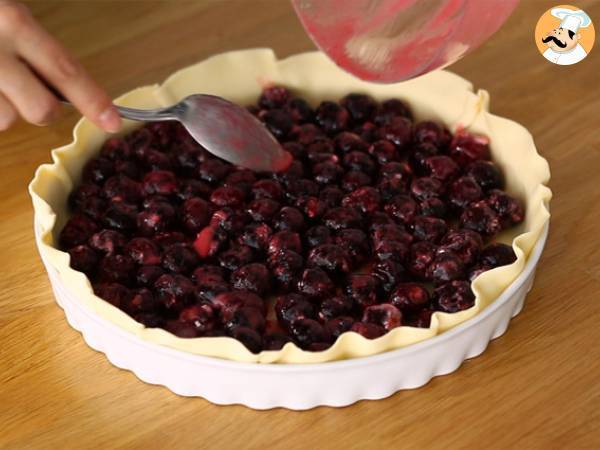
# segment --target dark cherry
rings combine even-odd
[[[397,150],[394,144],[386,140],[380,140],[375,142],[368,148],[368,152],[379,164],[383,165],[392,162],[397,161],[399,157]]]
[[[294,141],[290,141],[283,144],[283,148],[289,152],[296,161],[304,161],[307,156],[306,148],[301,144]]]
[[[491,155],[487,138],[473,135],[464,131],[456,133],[449,147],[449,154],[459,165],[463,167],[477,160],[489,160]]]
[[[285,106],[286,110],[294,122],[300,124],[310,122],[314,119],[314,112],[310,105],[304,99],[298,98],[292,98]]]
[[[451,230],[443,239],[440,246],[437,250],[438,254],[450,252],[459,257],[465,266],[470,266],[476,262],[483,246],[483,239],[477,232],[466,229],[459,230]]]
[[[371,275],[376,278],[380,287],[384,293],[388,293],[401,282],[406,280],[408,276],[407,272],[402,264],[391,259],[386,259],[388,260],[379,261],[374,264],[371,270]]]
[[[395,224],[383,224],[375,229],[373,232],[373,241],[375,245],[388,241],[394,241],[403,243],[408,245],[412,243],[413,238],[410,234],[406,232],[403,226]]]
[[[263,179],[255,182],[251,190],[252,196],[256,199],[267,198],[279,201],[283,198],[284,193],[283,188],[279,182],[275,180]]]
[[[115,173],[114,162],[107,158],[99,157],[100,158],[93,159],[87,162],[82,171],[82,180],[85,182],[89,182],[97,184],[101,184],[104,182]]]
[[[460,178],[459,178],[450,185],[447,193],[450,203],[457,208],[463,208],[472,203],[479,200],[483,197],[483,192],[477,182],[471,176],[465,176]]]
[[[277,232],[273,235],[269,241],[268,247],[268,251],[269,255],[277,254],[281,251],[285,250],[289,250],[293,251],[297,253],[302,253],[302,245],[300,236],[298,233],[286,230]]]
[[[118,252],[120,252],[126,243],[126,239],[124,235],[116,230],[104,229],[90,236],[88,243],[90,247],[98,252],[106,254],[112,254]]]
[[[180,181],[180,185],[178,191],[178,197],[182,200],[186,200],[190,198],[199,197],[204,199],[208,198],[212,190],[211,186],[207,183],[203,181],[195,179],[184,179]]]
[[[335,286],[325,271],[319,268],[309,268],[304,270],[300,279],[298,282],[297,289],[300,293],[311,299],[315,299],[316,300],[325,298],[332,295],[335,290]]]
[[[318,310],[318,318],[323,322],[325,322],[341,316],[348,316],[352,314],[353,306],[352,300],[344,296],[337,297],[325,298],[321,303]]]
[[[388,303],[384,303],[382,304],[370,306],[364,309],[362,319],[362,323],[373,324],[383,327],[387,331],[400,326],[402,323],[402,314],[396,306]]]
[[[425,161],[429,158],[440,154],[440,150],[432,144],[428,143],[415,144],[409,156],[409,161],[411,166],[416,174],[420,176],[424,176],[429,172],[425,165]]]
[[[200,262],[197,254],[192,247],[187,244],[179,243],[178,244],[174,244],[167,248],[164,253],[162,259],[162,266],[167,270],[174,273],[190,273]]]
[[[149,288],[141,288],[134,290],[125,305],[125,311],[132,316],[139,313],[146,312],[155,312],[158,306],[158,303],[154,294]]]
[[[382,140],[387,140],[393,143],[400,150],[404,150],[410,144],[412,137],[412,123],[406,117],[394,117],[387,123],[380,128],[377,132],[377,137]]]
[[[180,312],[178,321],[192,325],[196,332],[196,336],[200,336],[204,335],[208,332],[212,331],[215,325],[215,319],[213,310],[208,304],[204,304],[200,305],[193,305],[185,308]]]
[[[439,218],[446,218],[449,212],[449,208],[446,202],[439,198],[435,197],[431,197],[423,200],[419,204],[419,208],[422,215],[427,216],[431,216]]]
[[[308,145],[314,142],[325,138],[325,133],[318,127],[314,124],[310,123],[306,123],[293,128],[290,134],[289,138],[299,142],[300,144],[304,145]]]
[[[295,343],[301,348],[307,350],[315,351],[323,349],[322,344],[328,347],[331,340],[331,336],[326,328],[317,321],[310,319],[300,319],[291,323],[289,328],[290,334]]]
[[[91,236],[98,230],[98,225],[86,216],[77,214],[71,217],[63,228],[60,234],[59,239],[60,244],[63,249],[68,249],[86,243]]]
[[[294,122],[289,112],[283,109],[272,109],[259,114],[259,118],[264,122],[268,130],[278,139],[283,140],[292,130]]]
[[[502,222],[497,212],[493,210],[485,200],[481,200],[470,204],[463,211],[460,217],[461,227],[475,231],[484,236],[493,236],[502,230]]]
[[[215,189],[212,193],[210,197],[212,203],[219,207],[236,207],[240,206],[243,202],[245,198],[245,194],[243,190],[234,186],[222,186]]]
[[[86,245],[82,244],[69,249],[70,261],[70,266],[74,269],[88,274],[92,274],[98,262],[98,255],[93,249]]]
[[[304,261],[301,255],[295,252],[289,250],[285,250],[271,256],[268,261],[272,274],[280,290],[285,291],[290,291],[296,287],[298,280],[304,266]]]
[[[81,208],[85,203],[88,199],[97,198],[101,195],[101,191],[100,187],[94,184],[88,184],[82,184],[69,194],[68,202],[70,207],[73,209]]]
[[[213,307],[220,312],[222,316],[230,317],[236,309],[243,307],[247,307],[256,309],[264,315],[266,312],[266,308],[264,300],[254,292],[239,290],[234,290],[220,293],[212,298],[210,302]]]
[[[368,175],[363,172],[357,171],[352,171],[346,173],[343,177],[340,185],[343,190],[347,192],[351,192],[361,187],[369,185],[372,183],[372,178]]]
[[[319,199],[327,203],[331,207],[339,206],[344,196],[344,192],[336,186],[326,186],[320,191],[319,195]]]
[[[352,326],[355,322],[354,318],[350,316],[342,316],[331,319],[325,322],[325,326],[328,331],[331,335],[334,341],[342,334],[348,331],[350,331]]]
[[[106,227],[125,232],[131,232],[136,228],[137,214],[137,207],[126,203],[118,202],[111,202],[109,205],[102,219],[102,224]]]
[[[301,211],[296,208],[288,206],[282,207],[274,219],[274,226],[277,230],[281,231],[285,231],[283,230],[298,232],[302,231],[305,227],[305,221],[304,216]]]
[[[437,285],[450,281],[466,278],[465,266],[460,258],[456,254],[449,252],[438,253],[428,268],[427,278],[432,280]]]
[[[453,313],[468,309],[474,305],[475,297],[471,290],[470,283],[466,281],[457,281],[459,280],[446,283],[438,287],[434,291],[434,304],[436,310],[448,313]]]
[[[350,228],[339,231],[333,241],[339,246],[351,257],[354,267],[356,267],[367,261],[370,254],[370,250],[368,237],[365,232],[359,229]]]
[[[428,216],[416,216],[413,221],[412,228],[415,239],[418,240],[427,241],[435,243],[439,243],[441,239],[445,236],[448,229],[446,222],[442,219]]]
[[[164,274],[164,270],[158,266],[141,266],[138,270],[136,274],[136,282],[138,286],[147,287],[151,287],[154,283],[160,276]]]
[[[421,177],[413,180],[410,187],[411,193],[415,198],[421,201],[433,197],[437,197],[441,196],[444,192],[445,188],[444,184],[439,180],[435,178],[429,177]]]
[[[153,239],[163,250],[169,247],[174,244],[181,243],[185,243],[186,239],[183,233],[175,231],[170,231],[168,232],[164,232],[158,233],[154,235]]]
[[[134,161],[129,161],[117,160],[114,165],[116,173],[120,173],[134,180],[139,181],[141,177],[142,170]]]
[[[225,178],[224,182],[224,186],[232,186],[236,187],[240,189],[246,193],[249,193],[257,179],[257,178],[254,172],[248,169],[239,168],[235,171],[231,173]]]
[[[238,269],[231,274],[230,280],[234,289],[251,291],[261,295],[266,294],[270,287],[270,272],[264,264],[258,263],[250,263]]]
[[[389,123],[397,117],[403,117],[412,120],[412,114],[407,104],[400,100],[396,99],[389,99],[382,102],[374,118],[374,122],[378,125],[384,125]]]
[[[263,341],[261,335],[253,329],[245,327],[237,327],[232,329],[230,333],[231,337],[239,341],[251,352],[256,354],[261,352],[263,348]]]
[[[502,228],[505,229],[520,223],[524,220],[524,209],[519,200],[500,190],[494,189],[489,192],[487,202],[490,206],[498,215],[500,219]]]
[[[123,255],[106,255],[100,262],[98,269],[98,275],[101,280],[104,281],[121,283],[125,285],[128,285],[132,276],[135,272],[136,267],[134,261],[129,256]]]
[[[413,172],[410,166],[405,162],[394,161],[383,164],[380,169],[381,174],[384,178],[393,174],[397,174],[401,175],[404,180],[407,186],[411,178],[412,178]]]
[[[266,323],[265,318],[258,309],[250,307],[239,307],[234,311],[224,324],[225,329],[234,329],[238,327],[246,327],[254,330],[260,333],[264,332]]]
[[[254,221],[261,222],[271,222],[279,211],[281,207],[280,203],[274,200],[266,198],[253,200],[249,203],[246,211]]]
[[[378,210],[381,205],[381,197],[378,190],[372,187],[361,187],[344,197],[341,203],[342,206],[348,208],[356,208],[363,213],[370,214]]]
[[[195,234],[208,225],[211,217],[211,208],[209,203],[204,199],[197,197],[188,198],[183,204],[182,209],[182,220],[183,224],[187,230]]]
[[[261,223],[251,223],[245,227],[242,233],[238,237],[238,242],[241,244],[246,245],[254,249],[262,251],[266,250],[270,242],[273,231],[267,224]]]
[[[353,131],[356,134],[367,143],[371,143],[377,140],[376,131],[377,133],[377,127],[372,121],[367,121],[359,126],[354,128]]]
[[[351,117],[355,123],[361,123],[371,119],[376,112],[378,107],[377,103],[371,96],[364,94],[352,93],[347,95],[340,100],[340,104],[346,108],[349,112]]]
[[[385,212],[381,211],[377,211],[370,215],[369,220],[370,218],[370,224],[369,229],[372,233],[378,229],[387,225],[391,225],[396,226],[396,222]]]
[[[479,260],[480,263],[488,267],[493,268],[505,265],[512,264],[517,258],[512,246],[501,243],[492,243],[485,248],[481,253]]]
[[[313,248],[324,244],[328,244],[333,243],[333,239],[329,228],[323,225],[316,225],[307,230],[306,235],[306,242],[309,248]]]
[[[348,171],[356,171],[360,172],[365,173],[372,176],[375,172],[377,167],[374,161],[367,153],[359,151],[352,151],[344,155],[343,160],[343,164]]]
[[[409,323],[410,326],[421,328],[429,328],[431,323],[431,317],[434,311],[430,309],[422,309],[412,317]]]
[[[144,192],[149,195],[155,194],[162,195],[174,195],[177,191],[178,185],[176,177],[174,173],[169,171],[153,171],[147,173],[144,177],[142,184]]]
[[[314,164],[326,162],[337,163],[339,162],[339,157],[335,154],[333,141],[327,139],[323,139],[312,143],[307,146],[307,157],[308,161]]]
[[[127,177],[121,174],[117,174],[117,175],[110,177],[103,186],[102,191],[105,197],[113,202],[124,202],[134,204],[138,203],[142,197],[142,185],[138,182]]]
[[[111,137],[103,144],[99,154],[102,156],[114,160],[129,160],[132,156],[132,152],[128,142],[120,138],[115,137]]]
[[[407,195],[397,195],[390,200],[384,207],[384,211],[401,224],[408,224],[412,222],[418,211],[418,206],[415,200]]]
[[[334,244],[323,244],[312,249],[308,256],[307,263],[309,267],[317,267],[327,271],[329,273],[335,275],[349,273],[352,268],[352,261],[350,256],[341,246]]]
[[[137,227],[142,235],[149,236],[167,231],[172,225],[175,218],[175,210],[172,205],[166,203],[162,203],[151,207],[137,214]]]
[[[478,276],[487,271],[493,269],[493,267],[488,266],[484,264],[475,264],[475,265],[471,267],[468,271],[467,278],[470,282],[473,282]]]
[[[291,97],[289,90],[284,87],[276,86],[272,86],[264,89],[259,97],[258,101],[258,105],[263,108],[269,109],[276,108],[282,108],[287,104]]]
[[[315,181],[320,184],[324,185],[328,185],[336,183],[341,177],[344,173],[343,169],[338,163],[334,162],[322,162],[314,165],[312,171]]]
[[[234,271],[252,262],[254,257],[251,247],[243,245],[235,245],[219,254],[218,259],[221,266],[229,270]]]
[[[410,249],[409,244],[398,241],[380,241],[374,245],[374,252],[375,256],[378,261],[385,261],[390,260],[404,264],[408,260],[410,253]]]
[[[350,122],[350,115],[347,109],[334,102],[328,101],[323,101],[316,110],[315,119],[318,125],[322,128],[324,132],[330,135],[333,135],[342,131],[346,130]]]
[[[388,301],[403,312],[412,312],[417,311],[427,306],[430,301],[430,296],[428,291],[424,285],[412,282],[407,282],[398,284],[392,293]]]
[[[128,242],[124,249],[125,253],[135,262],[140,265],[157,265],[161,263],[161,250],[155,242],[147,238],[139,237],[140,238],[135,238]]]
[[[429,279],[428,269],[435,257],[437,248],[434,244],[426,241],[413,243],[410,250],[410,258],[407,267],[412,275],[420,279],[426,280]]]
[[[215,265],[204,264],[195,269],[192,275],[192,280],[198,284],[203,283],[209,281],[224,281],[226,277],[226,272],[222,267]]]
[[[287,329],[295,321],[307,318],[312,319],[316,317],[315,309],[309,300],[301,294],[293,293],[280,296],[276,299],[274,309],[279,322],[283,328]]]
[[[357,333],[367,339],[375,339],[382,336],[386,333],[386,329],[382,326],[373,323],[355,322],[350,329],[350,331]]]
[[[226,177],[230,170],[230,166],[226,163],[220,160],[215,158],[210,158],[212,159],[207,159],[198,166],[197,175],[200,179],[207,182],[214,185]]]
[[[310,196],[314,197],[318,196],[319,192],[319,185],[315,182],[311,180],[307,179],[298,179],[288,182],[288,189],[286,193],[287,198],[292,201],[297,199],[301,197]]]
[[[365,307],[375,304],[377,301],[378,279],[373,276],[368,274],[350,274],[347,279],[347,283],[345,286],[345,292],[349,299],[350,299],[356,304],[364,308]]]
[[[218,229],[230,234],[236,234],[244,229],[244,228],[249,221],[249,217],[245,212],[229,207],[224,207],[214,212],[210,220],[210,227],[214,229]]]
[[[472,177],[478,184],[482,190],[487,191],[493,189],[502,189],[504,184],[502,173],[498,167],[492,161],[478,160],[480,161],[475,161],[467,166],[465,170],[465,175]]]
[[[99,297],[113,305],[113,306],[125,308],[132,295],[131,291],[128,288],[121,284],[112,282],[114,283],[107,283],[95,284],[93,287],[94,293]]]
[[[164,318],[158,313],[154,312],[142,312],[140,313],[134,314],[133,318],[138,322],[142,324],[147,328],[159,328],[157,327],[163,328],[166,326]]]
[[[423,168],[428,176],[439,180],[443,182],[447,182],[455,178],[460,173],[460,168],[452,158],[444,155],[440,155],[438,156],[432,156],[424,160]]]
[[[345,153],[353,151],[368,151],[369,146],[361,137],[354,133],[346,131],[337,134],[334,140],[335,149],[341,153]]]
[[[294,201],[294,206],[304,213],[309,220],[313,221],[323,216],[330,206],[327,202],[319,198],[312,196],[301,196]]]
[[[429,143],[440,149],[445,149],[450,142],[451,138],[449,131],[437,123],[432,121],[424,121],[416,124],[414,128],[413,138],[416,143]]]
[[[361,228],[363,221],[361,214],[355,210],[351,208],[338,207],[332,209],[323,216],[324,224],[333,230],[339,230],[347,228]]]

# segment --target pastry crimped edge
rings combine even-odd
[[[104,319],[147,342],[195,354],[243,362],[274,363],[314,363],[356,358],[380,353],[414,344],[446,331],[472,318],[497,298],[522,271],[529,255],[550,218],[549,203],[552,194],[547,186],[550,176],[548,162],[538,154],[531,134],[522,126],[512,121],[489,113],[489,97],[486,91],[475,92],[470,82],[448,71],[439,70],[405,82],[385,85],[361,81],[336,66],[321,52],[304,53],[278,60],[271,49],[250,49],[219,54],[175,73],[162,84],[137,88],[119,97],[115,102],[120,105],[141,108],[166,107],[193,93],[207,93],[221,96],[242,105],[254,103],[265,85],[276,84],[285,86],[314,105],[325,99],[337,100],[349,92],[368,93],[378,100],[397,98],[407,101],[417,120],[433,120],[445,124],[452,132],[462,129],[489,137],[493,159],[504,172],[507,191],[524,201],[526,214],[523,223],[500,234],[495,240],[512,245],[518,259],[514,263],[487,271],[474,280],[472,288],[476,296],[475,305],[469,309],[454,314],[434,312],[429,329],[401,326],[374,340],[369,340],[354,332],[345,332],[329,349],[318,352],[303,351],[291,342],[278,351],[265,351],[254,355],[237,340],[227,337],[180,338],[162,329],[148,329],[122,311],[95,295],[86,275],[69,267],[69,254],[57,249],[58,236],[68,217],[67,196],[78,183],[83,165],[98,153],[102,144],[109,136],[83,117],[74,128],[72,142],[51,152],[53,163],[39,166],[28,189],[33,200],[37,244],[44,263],[54,269],[63,283],[81,303]],[[139,127],[140,123],[126,122],[121,135]]]

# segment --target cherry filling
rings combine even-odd
[[[125,137],[107,139],[98,156],[84,165],[81,184],[68,197],[73,213],[58,237],[60,247],[69,253],[71,267],[88,275],[96,294],[148,327],[161,327],[182,338],[231,336],[253,352],[281,349],[289,341],[310,352],[328,349],[340,335],[350,330],[372,340],[399,326],[429,327],[433,312],[453,313],[472,307],[475,299],[470,282],[481,273],[517,260],[511,245],[491,242],[496,234],[525,220],[522,202],[503,191],[504,176],[491,157],[488,139],[462,131],[452,136],[446,128],[432,121],[415,122],[407,104],[394,98],[380,103],[368,95],[351,93],[337,102],[325,101],[313,106],[280,85],[266,88],[251,110],[290,153],[294,159],[284,171],[258,174],[216,158],[195,142],[179,124],[168,122],[149,124]]]

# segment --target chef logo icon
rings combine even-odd
[[[592,49],[595,37],[595,32],[593,24],[589,15],[579,8],[568,5],[560,5],[545,12],[539,20],[535,32],[536,45],[541,54],[549,61],[558,65],[570,65],[578,63],[586,57]]]

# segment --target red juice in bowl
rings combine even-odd
[[[303,25],[313,40],[337,65],[364,80],[386,83],[396,82],[412,78],[453,63],[471,50],[477,47],[501,26],[517,5],[518,0],[291,0]]]

